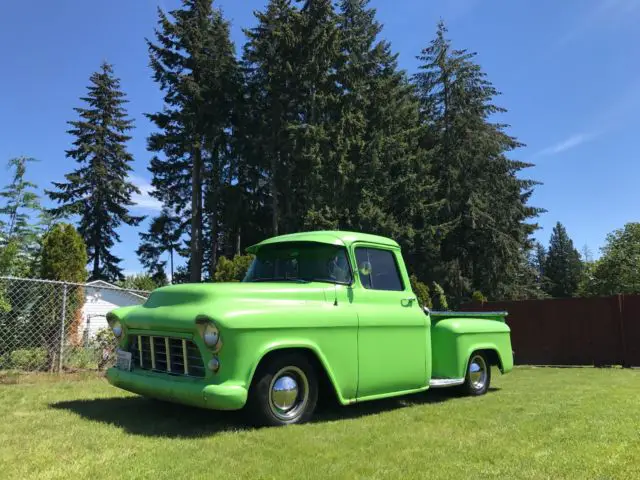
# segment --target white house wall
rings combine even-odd
[[[119,307],[134,305],[139,305],[144,303],[145,299],[123,291],[107,289],[102,289],[94,287],[87,287],[85,295],[85,303],[82,310],[83,321],[80,333],[82,339],[88,333],[88,339],[92,337],[100,330],[108,327],[106,316],[109,311]]]

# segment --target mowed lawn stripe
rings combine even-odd
[[[494,370],[493,389],[481,398],[460,397],[444,390],[348,407],[334,407],[319,413],[317,422],[285,428],[255,429],[244,426],[242,413],[207,411],[149,400],[113,388],[101,378],[51,380],[48,376],[20,377],[17,384],[0,386],[0,477],[5,478],[321,478],[640,478],[640,371],[616,369],[518,368],[504,377]]]

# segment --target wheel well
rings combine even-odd
[[[256,372],[268,362],[272,359],[282,355],[294,353],[304,355],[309,362],[313,367],[318,377],[319,399],[328,399],[338,401],[338,396],[334,385],[330,379],[323,364],[319,359],[316,353],[311,348],[297,347],[292,348],[283,348],[270,351],[263,356],[256,367],[255,371]],[[255,372],[253,377],[255,378]]]
[[[490,366],[497,366],[501,372],[503,368],[502,363],[499,355],[497,351],[492,349],[484,349],[478,350],[473,353],[479,352],[484,354],[489,362]]]

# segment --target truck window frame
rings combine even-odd
[[[406,282],[404,281],[403,274],[398,261],[396,249],[386,248],[383,246],[364,243],[355,243],[352,247],[353,260],[355,264],[351,272],[358,274],[353,276],[354,280],[357,275],[358,282],[361,287],[367,290],[381,292],[406,292]],[[400,289],[382,289],[364,286],[358,266],[357,255],[356,253],[358,249],[369,250],[376,250],[389,253],[391,256],[400,285]]]

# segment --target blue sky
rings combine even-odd
[[[384,24],[383,36],[391,42],[403,69],[415,72],[416,56],[434,34],[436,22],[441,18],[447,22],[454,46],[479,52],[477,58],[495,86],[504,94],[496,101],[509,110],[502,119],[511,125],[510,132],[527,145],[513,156],[537,164],[526,176],[545,182],[536,192],[531,203],[549,210],[540,220],[542,228],[537,235],[546,245],[555,221],[562,221],[579,249],[586,243],[596,255],[607,233],[630,221],[640,221],[640,164],[637,147],[637,112],[640,108],[640,28],[640,0],[541,0],[534,2],[503,0],[443,0],[439,2],[420,0],[372,0],[380,22]],[[156,21],[156,8],[171,9],[178,5],[178,0],[111,0],[107,1],[63,0],[52,2],[29,0],[3,3],[0,7],[0,93],[0,163],[20,154],[41,160],[28,175],[44,189],[75,166],[63,153],[70,145],[66,122],[75,118],[72,108],[80,105],[79,97],[85,93],[89,75],[105,60],[112,62],[130,101],[128,108],[137,125],[129,148],[135,159],[135,182],[143,189],[135,213],[153,215],[159,205],[148,194],[150,175],[146,168],[151,155],[146,151],[146,136],[153,130],[142,114],[162,108],[161,94],[151,79],[144,37],[151,37]],[[254,26],[253,11],[263,7],[265,0],[217,0],[231,24],[238,52],[244,40],[242,28]],[[113,252],[125,259],[122,266],[129,272],[141,269],[133,252],[138,244],[137,229],[121,228],[122,240]],[[8,182],[7,170],[0,169],[0,185]]]

